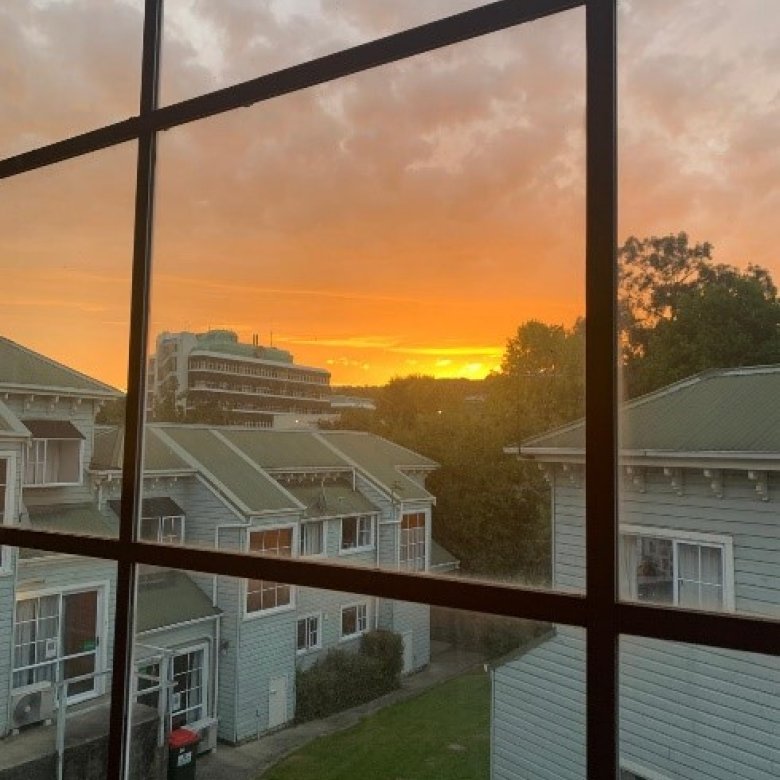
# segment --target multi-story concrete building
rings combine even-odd
[[[289,351],[260,345],[256,336],[251,345],[239,342],[237,333],[227,330],[210,330],[204,333],[164,332],[157,337],[155,354],[150,359],[148,382],[150,409],[163,398],[172,397],[182,410],[193,410],[203,406],[210,406],[228,413],[229,422],[256,427],[274,427],[275,420],[284,419],[287,425],[330,413],[330,374],[327,370],[295,364]]]
[[[425,477],[437,464],[377,436],[351,432],[283,431],[152,423],[146,429],[144,485],[139,535],[151,541],[293,557],[332,558],[343,564],[423,571],[431,568],[431,495],[424,487]],[[158,712],[160,735],[184,723],[202,733],[204,748],[214,746],[217,735],[230,742],[244,741],[289,722],[295,715],[297,669],[309,666],[333,647],[356,650],[362,635],[373,628],[386,628],[402,635],[404,671],[418,670],[429,662],[429,607],[358,595],[294,587],[283,583],[146,568],[141,574],[138,591],[135,654],[138,674],[135,701]],[[116,536],[121,492],[122,429],[94,424],[99,405],[121,396],[116,390],[5,339],[0,339],[0,504],[3,522],[44,530]],[[84,702],[100,705],[110,687],[116,564],[82,557],[5,548],[0,569],[0,737],[14,739],[13,731],[51,720],[59,699],[62,714],[76,719]]]
[[[780,365],[706,372],[626,404],[622,412],[619,584],[621,598],[696,610],[731,612],[778,619],[780,608]],[[773,780],[780,777],[780,658],[630,636],[620,642],[620,761],[623,780]],[[491,776],[496,780],[522,777],[528,780],[580,780],[585,777],[585,635],[582,630],[558,626],[543,641],[493,670]],[[523,443],[518,454],[536,460],[551,484],[553,531],[553,587],[581,593],[585,586],[584,423],[577,423]]]

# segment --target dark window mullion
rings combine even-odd
[[[586,733],[588,777],[597,780],[617,777],[618,759],[618,647],[616,589],[617,469],[617,379],[616,254],[617,239],[616,72],[616,0],[586,0],[587,85],[586,102],[587,119],[586,250],[586,602],[588,609],[586,645]]]
[[[144,410],[146,379],[146,359],[151,268],[151,253],[154,189],[156,133],[151,129],[141,129],[138,139],[128,370],[119,542],[131,546],[137,536],[136,519],[139,515],[143,478],[142,469]],[[133,560],[118,560],[115,617],[107,777],[119,780],[125,775],[130,753],[130,704],[134,670],[132,664],[137,563]],[[140,102],[139,113],[141,120],[150,116],[157,107],[163,0],[145,0]]]

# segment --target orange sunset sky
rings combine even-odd
[[[232,328],[247,342],[253,334],[293,352],[297,362],[329,368],[335,384],[377,384],[408,373],[479,377],[498,367],[507,338],[528,318],[569,325],[584,311],[584,12],[577,10],[161,134],[159,138],[151,331]],[[742,266],[758,262],[780,277],[775,238],[780,210],[780,3],[773,0],[626,0],[620,4],[620,238],[687,230],[693,239],[714,242],[716,260]],[[1,182],[0,193],[0,333],[119,387],[125,387],[136,146],[126,145]],[[0,158],[132,115],[137,109],[142,0],[3,0],[0,14]],[[167,0],[161,92],[166,104],[480,4],[474,0],[283,0],[264,2]]]

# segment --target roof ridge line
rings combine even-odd
[[[12,340],[5,336],[0,336],[0,340],[4,341],[11,346],[24,352],[36,358],[56,367],[102,387],[107,391],[123,395],[122,391],[112,386],[63,363]],[[79,390],[79,388],[66,388],[72,390]],[[59,389],[56,387],[51,387],[52,390]],[[22,384],[18,386],[26,386]]]

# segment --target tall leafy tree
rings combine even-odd
[[[780,307],[775,286],[767,269],[750,265],[743,271],[729,265],[715,263],[712,258],[712,247],[708,242],[691,245],[686,232],[662,237],[629,238],[620,250],[620,314],[626,391],[629,398],[647,392],[703,370],[780,361]]]

